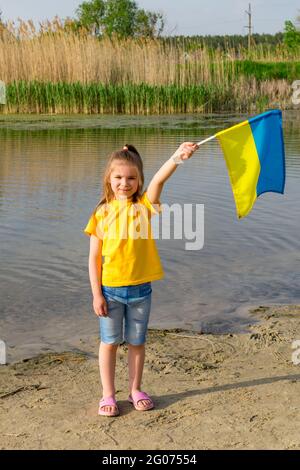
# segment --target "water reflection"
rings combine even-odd
[[[13,359],[49,348],[62,348],[73,345],[79,337],[93,333],[97,336],[97,320],[92,312],[87,263],[89,239],[81,232],[101,193],[101,176],[107,155],[127,143],[135,144],[144,158],[146,186],[154,173],[183,140],[198,141],[245,118],[239,115],[202,117],[189,115],[185,116],[136,117],[122,116],[44,118],[40,122],[35,116],[28,122],[23,117],[2,119],[0,132],[1,150],[0,181],[0,221],[1,262],[0,275],[1,314],[1,339],[7,340],[9,356]],[[216,332],[242,330],[251,322],[244,309],[249,305],[272,303],[299,303],[299,249],[300,209],[299,200],[300,158],[299,116],[296,112],[284,113],[287,174],[286,195],[267,194],[259,198],[251,215],[238,222],[223,157],[217,143],[213,141],[207,144],[187,163],[181,166],[165,186],[162,199],[166,203],[200,203],[205,205],[205,248],[197,252],[184,251],[185,240],[157,240],[166,274],[165,280],[153,283],[154,293],[151,326],[160,327],[178,326]]]

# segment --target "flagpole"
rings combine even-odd
[[[215,135],[214,135],[210,137],[197,143],[198,147],[199,146],[215,138],[217,136]]]
[[[183,161],[180,156],[175,154],[176,155],[172,157],[173,161],[177,164],[179,164],[183,163]],[[217,136],[215,135],[214,135],[210,137],[197,143],[198,147],[199,146],[215,138]]]

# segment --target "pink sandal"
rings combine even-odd
[[[133,405],[137,411],[145,411],[150,410],[154,408],[154,404],[152,400],[147,393],[139,391],[137,391],[132,394],[133,395],[129,395],[128,400],[129,402],[133,404]],[[147,405],[142,408],[141,409],[138,405],[141,400],[149,400],[150,402],[148,406]]]
[[[99,404],[98,415],[114,417],[119,415],[119,411],[117,403],[114,397],[108,397],[100,400]],[[115,408],[114,410],[110,411],[106,411],[101,408],[107,407],[105,406],[110,406]]]

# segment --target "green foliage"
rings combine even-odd
[[[136,2],[131,0],[106,0],[106,10],[105,15],[103,21],[105,32],[110,38],[114,35],[120,38],[124,38],[136,35],[135,34],[135,29],[136,17],[138,10]]]
[[[120,113],[125,114],[160,114],[177,113],[235,111],[246,112],[253,108],[252,98],[246,100],[237,94],[233,94],[231,86],[227,87],[213,84],[206,84],[185,86],[171,85],[149,85],[144,83],[136,84],[116,85],[96,83],[83,84],[78,82],[74,83],[61,82],[57,83],[32,81],[32,82],[19,81],[10,83],[7,87],[7,104],[4,112],[15,113],[32,113],[69,114],[73,113],[86,114]],[[267,108],[269,104],[269,96],[256,94],[255,99],[259,105],[259,109]]]
[[[137,37],[141,36],[146,37],[153,37],[157,36],[162,32],[164,25],[164,20],[163,15],[159,13],[146,11],[138,8],[137,3],[133,0],[91,0],[81,3],[76,12],[79,24],[93,34],[98,36],[103,35],[120,38]]]
[[[139,9],[136,14],[135,23],[135,35],[143,37],[153,37],[158,36],[163,32],[165,22],[162,13],[148,12],[142,9]]]
[[[296,29],[295,25],[290,21],[285,21],[284,38],[284,42],[288,49],[293,51],[296,49],[300,48],[300,31]]]
[[[76,12],[80,25],[85,28],[93,34],[98,35],[100,34],[102,29],[104,16],[105,16],[105,2],[102,0],[91,0],[89,1],[85,1],[81,4],[79,6]]]
[[[258,80],[266,80],[279,79],[294,80],[300,77],[300,62],[258,62],[247,60],[243,61],[235,61],[235,69],[237,73],[250,77],[254,77]]]
[[[205,46],[212,49],[219,49],[226,52],[229,49],[233,49],[237,52],[242,48],[247,49],[248,45],[248,37],[245,35],[222,35],[224,36],[217,35],[213,36],[209,35],[203,36],[200,35],[196,36],[180,36],[164,37],[163,40],[168,44],[173,44],[177,46],[184,46],[187,51],[192,51],[202,46]],[[273,35],[269,34],[252,34],[252,44],[258,46],[265,46],[274,49],[279,44],[283,43],[283,33],[277,33]]]

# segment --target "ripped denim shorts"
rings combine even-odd
[[[128,343],[134,345],[141,345],[145,343],[151,307],[151,295],[152,291],[151,282],[147,282],[142,284],[117,287],[113,287],[101,286],[103,294],[106,300],[108,308],[108,315],[99,317],[100,323],[100,335],[101,341],[107,344],[121,344],[124,340]]]

